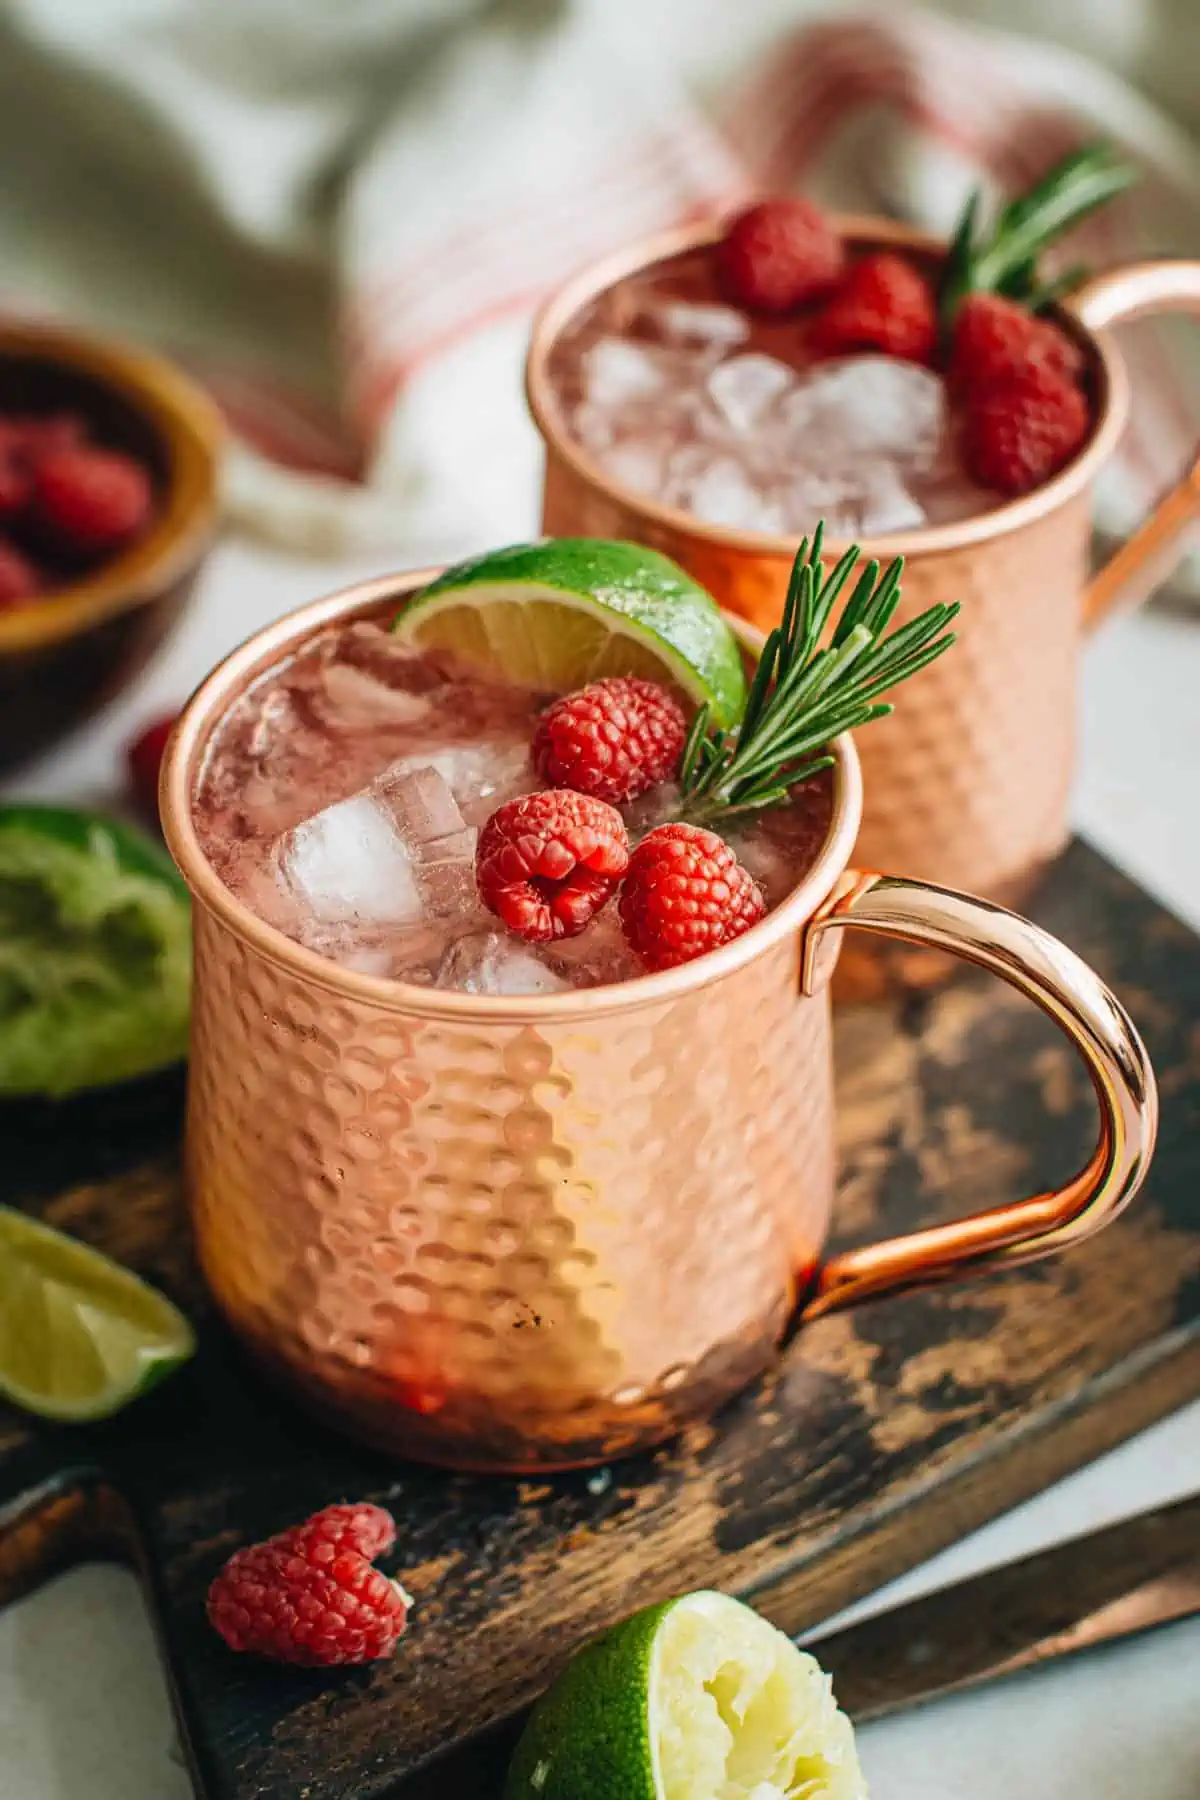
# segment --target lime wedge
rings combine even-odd
[[[100,1253],[22,1213],[0,1205],[0,1395],[31,1412],[56,1421],[83,1422],[105,1418],[160,1381],[194,1353],[195,1339],[187,1319],[161,1294]]]
[[[182,1059],[186,1051],[190,985],[190,914],[186,890],[168,857],[140,833],[99,815],[52,807],[0,805],[0,1094],[37,1093],[61,1096],[79,1089],[114,1084]]]
[[[866,1800],[851,1724],[836,1706],[828,1678],[816,1662],[748,1607],[716,1592],[698,1592],[636,1614],[579,1652],[536,1708],[515,1753],[504,1800]]]
[[[603,676],[632,675],[673,683],[698,705],[708,701],[716,724],[734,725],[745,707],[746,681],[737,641],[712,598],[669,559],[652,550],[626,543],[587,539],[562,539],[498,550],[449,569],[403,608],[392,629],[421,647],[449,649],[475,666],[498,671],[515,682],[560,695]]]

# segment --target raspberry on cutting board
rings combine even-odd
[[[368,1503],[326,1506],[303,1523],[235,1553],[210,1585],[207,1603],[208,1620],[232,1649],[288,1663],[314,1667],[364,1663],[391,1655],[405,1628],[411,1600],[400,1585],[372,1566],[372,1560],[392,1548],[396,1538],[394,1521],[384,1509]]]
[[[1089,404],[1079,388],[1053,369],[1035,365],[968,396],[962,439],[963,460],[971,478],[1010,497],[1031,491],[1065,465],[1086,438],[1090,422]]]
[[[752,311],[770,314],[786,313],[828,291],[840,276],[844,262],[843,243],[822,211],[813,202],[797,197],[775,197],[755,203],[733,219],[715,253],[719,279],[729,297]]]
[[[476,854],[476,881],[481,900],[512,932],[530,942],[545,942],[578,935],[612,896],[629,863],[627,830],[619,813],[604,801],[560,787],[510,800],[491,815],[480,833]]]
[[[937,309],[935,293],[927,278],[908,260],[890,251],[870,253],[855,264],[814,319],[809,332],[810,345],[825,356],[874,351],[924,365],[933,359],[937,340]]]
[[[676,773],[688,731],[684,711],[669,690],[658,683],[630,676],[600,679],[550,704],[539,722],[532,744],[532,758],[539,775],[552,786],[566,787],[614,804],[629,802]]]
[[[722,837],[704,827],[678,822],[658,827],[645,837],[632,854],[618,905],[625,939],[649,970],[660,970],[688,962],[743,934],[767,913],[763,893]]]

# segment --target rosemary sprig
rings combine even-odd
[[[1003,207],[989,230],[979,230],[981,195],[977,189],[967,200],[950,245],[939,288],[939,312],[943,330],[947,330],[962,299],[971,291],[995,291],[1038,311],[1088,272],[1078,267],[1048,286],[1038,281],[1037,260],[1048,243],[1139,179],[1136,169],[1118,159],[1110,146],[1097,142],[1061,161],[1030,189]]]
[[[937,604],[889,635],[884,634],[899,601],[903,558],[896,558],[881,575],[878,561],[867,561],[831,632],[831,617],[859,562],[860,549],[851,545],[827,575],[821,557],[824,525],[817,525],[811,544],[803,539],[793,565],[781,623],[767,638],[737,731],[712,729],[710,707],[704,705],[694,718],[679,772],[685,817],[699,824],[784,803],[793,788],[833,764],[827,747],[836,736],[891,713],[893,707],[877,698],[933,661],[955,641],[946,628],[960,610],[957,604]]]

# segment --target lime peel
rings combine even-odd
[[[715,723],[734,726],[746,703],[745,671],[737,640],[713,599],[670,559],[642,546],[599,539],[562,539],[498,550],[448,569],[399,612],[392,629],[419,646],[448,648],[468,662],[529,686],[560,694],[607,675],[635,675],[671,682],[698,706],[707,703]]]

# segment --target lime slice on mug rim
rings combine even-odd
[[[631,675],[673,684],[698,706],[708,702],[715,724],[733,726],[745,708],[746,679],[738,641],[711,596],[665,555],[634,544],[597,539],[560,539],[497,550],[452,567],[405,604],[393,623],[392,631],[418,647],[449,649],[467,662],[526,686],[560,695],[605,676]]]
[[[0,804],[0,1095],[39,1094],[55,1097],[125,1081],[181,1060],[186,1052],[190,991],[190,909],[186,887],[166,853],[135,829],[98,814],[56,806]]]
[[[580,1650],[536,1707],[513,1756],[504,1800],[867,1800],[850,1723],[834,1702],[829,1679],[817,1662],[749,1607],[725,1595],[703,1590],[639,1612]]]
[[[105,1418],[157,1384],[193,1354],[196,1340],[188,1320],[169,1300],[130,1271],[94,1249],[21,1212],[0,1205],[0,1395],[38,1416],[59,1422],[83,1423]]]

